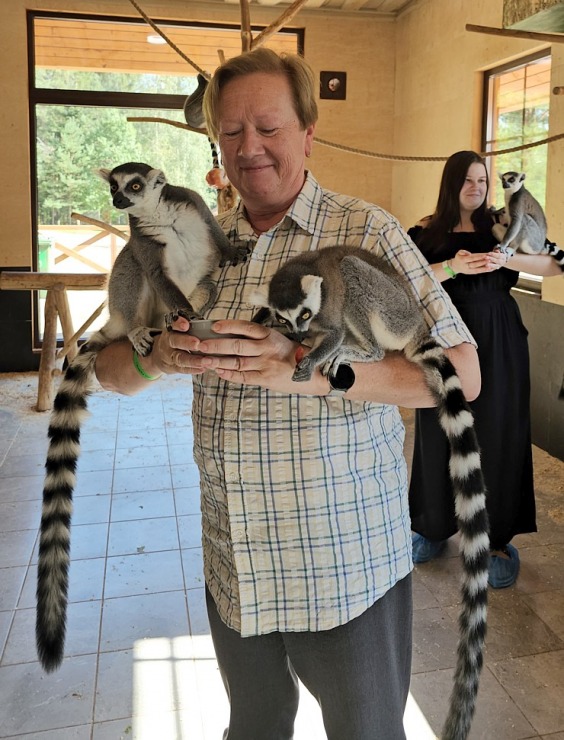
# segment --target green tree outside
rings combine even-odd
[[[164,171],[169,182],[193,189],[200,193],[213,210],[217,205],[216,190],[206,185],[205,176],[212,166],[211,149],[206,136],[161,123],[129,122],[128,117],[149,116],[184,122],[183,112],[178,110],[149,110],[43,104],[36,106],[38,204],[38,220],[40,224],[70,224],[73,211],[114,224],[127,223],[127,216],[112,207],[107,184],[95,174],[100,167],[111,168],[129,161],[144,162]],[[108,86],[124,91],[188,94],[196,87],[195,77],[184,77],[73,72],[57,70],[39,70],[37,86],[77,89],[108,90]]]

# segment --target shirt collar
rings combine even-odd
[[[322,189],[312,173],[307,170],[304,185],[293,203],[280,223],[287,219],[291,219],[299,226],[309,234],[315,234],[315,225],[317,220],[322,199]],[[242,240],[257,239],[246,216],[243,202],[240,198],[238,203],[229,219],[235,228],[237,234]]]
[[[311,172],[307,171],[306,175],[306,179],[302,188],[296,199],[286,214],[286,218],[291,218],[298,225],[307,232],[311,234],[315,234],[315,226],[318,218],[322,200],[322,189],[321,187]]]

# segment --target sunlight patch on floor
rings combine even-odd
[[[229,715],[229,707],[215,657],[212,641],[209,635],[171,638],[157,638],[138,641],[134,644],[133,665],[133,723],[132,740],[153,740],[157,737],[167,740],[221,740]],[[312,695],[300,683],[300,702],[295,728],[295,740],[326,740],[319,707]],[[404,721],[408,740],[437,740],[412,696],[409,695]]]

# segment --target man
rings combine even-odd
[[[291,379],[300,347],[273,329],[249,322],[256,309],[248,300],[253,289],[266,283],[289,256],[339,243],[377,251],[407,277],[460,375],[468,399],[479,393],[479,368],[473,340],[417,250],[394,219],[379,207],[323,190],[304,166],[311,152],[317,114],[314,74],[302,58],[261,49],[231,59],[218,69],[206,91],[204,106],[209,133],[219,140],[225,170],[242,197],[239,206],[219,219],[230,240],[253,248],[247,264],[218,271],[218,300],[210,313],[216,332],[240,334],[240,339],[199,340],[185,333],[189,322],[179,319],[175,332],[160,334],[151,355],[143,360],[143,375],[178,372],[194,375],[194,454],[201,473],[204,569],[211,634],[231,706],[228,740],[291,740],[300,678],[320,703],[329,740],[403,740],[402,720],[409,686],[411,654],[411,539],[403,442],[404,431],[397,405],[416,407],[433,405],[421,371],[400,354],[391,354],[379,363],[354,363],[354,380],[338,390],[317,369],[309,382],[296,384]],[[104,387],[131,394],[149,383],[132,364],[130,344],[122,341],[99,353],[97,374]]]

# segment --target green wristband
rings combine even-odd
[[[156,376],[152,376],[145,371],[141,365],[139,357],[137,351],[133,349],[133,364],[135,368],[139,375],[145,379],[150,381],[154,381],[158,379],[162,376],[162,373]]]
[[[450,265],[448,260],[444,260],[442,264],[442,267],[445,272],[449,277],[454,279],[457,275],[457,274],[452,268]]]

